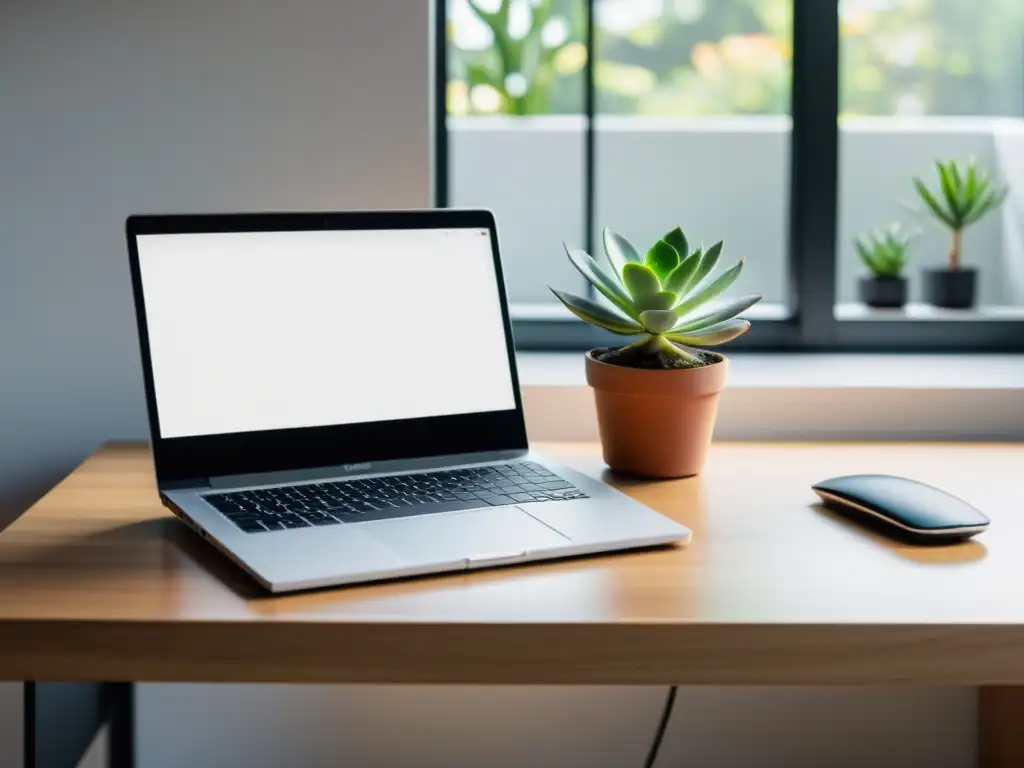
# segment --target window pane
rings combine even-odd
[[[1024,4],[1017,0],[843,0],[840,4],[841,67],[839,267],[837,271],[838,319],[980,319],[1018,316],[1024,304],[1024,85]],[[958,270],[949,275],[952,230],[931,214],[912,180],[918,176],[943,207],[947,206],[935,160],[956,160],[965,187],[969,159],[991,175],[990,192],[1009,182],[1011,192],[1005,203],[965,229],[958,253]],[[878,274],[892,273],[897,265],[884,254],[902,251],[881,237],[879,246],[871,246],[872,232],[896,223],[912,238],[904,253],[906,261],[899,273],[905,280],[909,303],[904,311],[868,309],[861,300],[878,297],[897,283],[891,279],[860,284],[872,271],[859,254],[854,241],[860,235]],[[932,306],[967,290],[972,270],[976,287],[972,311]]]
[[[561,242],[580,243],[584,229],[584,118],[585,16],[583,0],[448,0],[448,49],[447,120],[449,143],[449,203],[454,207],[484,206],[493,210],[497,218],[507,285],[512,303],[557,303],[547,285],[577,292],[584,291],[583,280],[566,259]]]
[[[597,59],[595,65],[597,89],[597,227],[608,225],[647,248],[669,229],[679,224],[695,246],[725,240],[723,266],[745,258],[744,272],[732,293],[763,293],[766,299],[750,315],[766,312],[784,317],[787,231],[792,19],[792,0],[597,0]]]

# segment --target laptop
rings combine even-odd
[[[689,530],[594,479],[529,449],[493,215],[485,210],[428,210],[424,211],[131,216],[125,225],[159,498],[166,507],[272,593],[514,564],[687,541]]]

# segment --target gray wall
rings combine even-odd
[[[128,213],[248,209],[415,206],[429,204],[429,135],[428,6],[406,0],[305,0],[293,3],[262,0],[8,0],[0,4],[0,237],[0,309],[2,313],[0,407],[0,510],[9,515],[103,439],[144,435],[143,404],[123,231]]]
[[[321,687],[145,686],[141,697],[143,768],[220,765],[259,768],[348,766],[365,768],[632,768],[641,766],[664,700],[663,688],[571,688],[351,686],[344,689]],[[659,768],[798,768],[817,766],[839,768],[974,768],[973,696],[969,691],[829,689],[684,688],[664,742]],[[218,713],[210,722],[182,722],[182,713],[207,708]],[[189,738],[170,741],[160,728],[170,721]]]
[[[0,4],[0,390],[0,514],[8,519],[102,440],[144,436],[143,403],[121,227],[128,212],[423,205],[429,201],[428,3],[415,0],[8,0]],[[139,698],[141,766],[274,765],[621,766],[639,764],[661,702],[661,689],[575,689],[210,686],[143,686]],[[686,690],[666,744],[665,765],[883,765],[965,768],[973,761],[973,698],[970,691],[810,691]],[[19,764],[20,687],[0,684],[0,766]]]

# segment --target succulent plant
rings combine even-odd
[[[958,270],[960,263],[963,230],[1003,203],[1009,191],[1007,186],[993,187],[988,172],[978,168],[975,160],[971,159],[962,173],[955,159],[945,162],[936,160],[936,166],[939,177],[939,191],[934,193],[916,176],[913,181],[919,195],[933,216],[953,231],[949,254],[949,271]]]
[[[733,284],[742,271],[742,260],[716,277],[711,276],[720,259],[723,242],[690,252],[684,232],[678,226],[660,239],[643,255],[627,239],[607,228],[602,232],[607,267],[581,250],[565,247],[570,261],[608,303],[551,288],[552,292],[572,313],[584,321],[620,335],[641,337],[624,349],[667,360],[666,364],[658,367],[695,367],[707,363],[706,356],[691,347],[720,345],[748,331],[749,321],[736,317],[761,299],[761,295],[748,295],[711,305],[713,301]]]
[[[907,251],[915,234],[905,231],[898,223],[894,223],[881,232],[877,230],[865,237],[855,238],[854,244],[858,254],[873,276],[880,278],[892,278],[899,277],[907,261]]]

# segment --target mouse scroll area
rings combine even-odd
[[[821,499],[825,507],[889,537],[913,543],[936,544],[947,544],[965,540],[985,530],[989,520],[977,510],[952,496],[930,486],[901,478],[873,475],[838,478],[814,486],[813,490]]]
[[[985,515],[965,501],[945,491],[918,481],[891,475],[853,475],[826,480],[815,485],[814,490],[824,491],[870,509],[874,512],[914,530],[925,530],[970,527],[988,524],[989,520]]]

